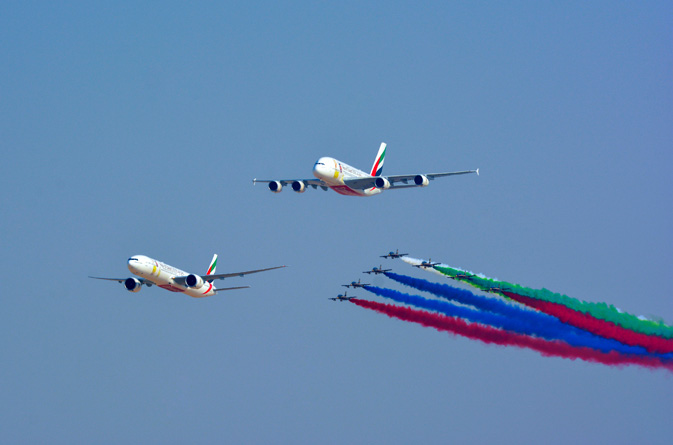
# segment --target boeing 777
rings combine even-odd
[[[397,189],[415,187],[424,187],[429,185],[429,181],[440,177],[473,173],[479,174],[479,169],[466,171],[420,174],[381,176],[386,152],[386,143],[382,143],[369,174],[331,157],[322,157],[315,162],[313,169],[313,173],[316,179],[253,180],[253,183],[268,183],[268,188],[276,194],[282,191],[283,186],[291,185],[293,192],[302,193],[310,186],[315,189],[319,187],[325,190],[331,189],[340,194],[352,196],[370,196],[378,194],[387,189]]]
[[[217,263],[217,255],[214,255],[206,274],[204,275],[191,274],[164,263],[142,255],[135,255],[128,259],[128,269],[140,278],[114,278],[90,277],[90,278],[121,282],[129,292],[139,292],[143,284],[149,287],[154,285],[173,292],[181,292],[195,298],[212,296],[221,291],[247,288],[250,286],[244,286],[225,288],[216,288],[213,284],[214,280],[251,274],[286,267],[280,266],[263,269],[232,273],[215,274]]]

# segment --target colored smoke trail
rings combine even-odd
[[[512,317],[525,317],[529,314],[534,314],[530,310],[522,308],[496,298],[480,296],[469,291],[444,284],[435,283],[427,280],[416,278],[390,272],[384,272],[385,276],[399,283],[413,288],[419,290],[431,293],[437,296],[463,304],[470,305],[486,311],[497,313]]]
[[[626,345],[637,346],[641,346],[650,352],[666,354],[673,352],[673,340],[653,335],[648,335],[626,329],[620,326],[605,320],[598,319],[588,314],[582,313],[560,304],[542,300],[539,300],[509,291],[503,291],[504,295],[516,301],[555,317],[564,322],[605,338],[612,338]]]
[[[638,365],[654,369],[666,369],[673,372],[673,364],[663,364],[654,357],[642,356],[624,355],[614,351],[606,353],[583,347],[574,347],[559,341],[551,341],[504,331],[490,327],[468,323],[460,319],[399,306],[358,299],[354,299],[349,301],[361,307],[381,313],[393,318],[416,323],[441,331],[463,336],[490,344],[531,348],[546,356],[554,356],[573,360],[577,359],[614,366]]]
[[[611,322],[626,329],[646,335],[654,335],[673,340],[673,327],[664,323],[640,318],[634,315],[620,311],[613,306],[605,303],[596,303],[586,302],[544,289],[537,290],[510,283],[489,278],[479,274],[472,274],[462,270],[444,265],[434,266],[436,271],[480,289],[485,290],[493,287],[507,289],[520,295],[565,306],[577,312],[589,314],[594,318]]]
[[[673,340],[665,339],[658,336],[650,336],[632,331],[606,321],[594,318],[590,315],[575,311],[564,306],[515,294],[511,295],[505,286],[500,293],[524,305],[538,310],[551,317],[548,319],[540,320],[536,326],[540,323],[558,324],[559,320],[563,323],[607,339],[612,339],[625,345],[645,348],[649,353],[666,354],[673,353]],[[498,313],[514,318],[522,318],[527,319],[534,323],[534,317],[539,314],[531,315],[531,311],[525,310],[502,301],[496,298],[476,295],[467,290],[456,288],[450,285],[431,282],[426,280],[393,273],[385,272],[387,277],[407,286],[430,293],[443,298],[474,306],[482,310]]]
[[[526,335],[532,335],[550,340],[560,340],[572,346],[581,347],[588,347],[604,352],[616,351],[624,354],[647,355],[647,351],[643,348],[624,345],[618,341],[604,338],[562,323],[557,318],[498,302],[513,309],[505,315],[500,313],[478,310],[439,300],[429,299],[416,295],[412,295],[389,289],[372,286],[365,286],[364,289],[382,297],[391,299],[397,302],[421,308],[439,312],[451,317],[459,317],[474,322],[516,333]],[[669,357],[658,357],[662,360],[673,361],[673,356]]]

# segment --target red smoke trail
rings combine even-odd
[[[614,351],[606,353],[585,347],[574,347],[557,340],[552,341],[509,332],[494,328],[472,323],[468,323],[461,319],[395,305],[385,304],[367,300],[353,299],[351,302],[359,306],[405,321],[413,322],[442,331],[460,335],[490,344],[525,347],[535,350],[546,356],[556,356],[573,360],[578,358],[586,361],[619,366],[634,364],[651,368],[663,368],[673,371],[673,363],[664,364],[656,358],[652,357],[621,354]]]
[[[673,339],[667,339],[654,335],[649,335],[633,331],[608,321],[596,318],[589,314],[580,312],[561,304],[529,297],[510,292],[505,290],[503,294],[512,299],[527,306],[534,308],[549,315],[556,317],[563,322],[585,330],[599,336],[616,340],[627,345],[644,347],[649,353],[673,353]]]

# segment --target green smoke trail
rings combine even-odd
[[[532,289],[520,285],[492,279],[481,275],[477,275],[455,268],[444,265],[437,265],[434,269],[448,276],[484,291],[490,290],[502,294],[498,289],[504,289],[520,295],[564,305],[569,308],[615,324],[627,329],[649,335],[656,335],[666,338],[673,338],[673,327],[661,322],[641,319],[634,315],[619,311],[616,307],[603,303],[586,302],[544,289]]]

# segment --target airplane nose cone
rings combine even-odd
[[[138,271],[141,265],[141,263],[137,255],[132,257],[127,260],[127,266],[129,270],[133,273],[139,272]]]
[[[323,178],[331,176],[328,170],[329,169],[328,165],[331,165],[331,158],[322,158],[317,160],[314,166],[313,171],[314,176],[318,178]]]

